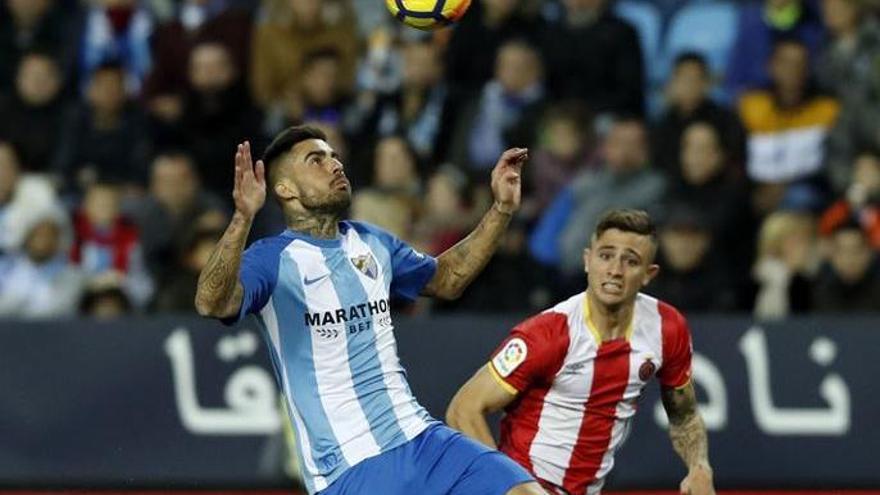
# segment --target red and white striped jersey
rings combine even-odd
[[[642,390],[655,372],[662,386],[681,387],[690,381],[692,351],[690,335],[684,316],[672,306],[644,294],[637,295],[632,319],[626,337],[603,342],[590,320],[586,293],[582,292],[515,327],[493,356],[489,368],[502,386],[519,397],[507,407],[501,426],[500,450],[525,467],[552,493],[578,495],[600,493],[604,480],[613,467],[615,453],[625,440]]]

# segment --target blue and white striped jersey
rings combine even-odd
[[[310,494],[324,489],[349,468],[362,461],[406,443],[435,421],[413,397],[398,357],[389,305],[390,296],[414,299],[436,271],[436,259],[416,251],[392,235],[372,225],[351,221],[342,221],[337,239],[322,240],[289,230],[256,242],[244,252],[239,276],[244,288],[244,300],[236,322],[251,313],[255,314],[267,338],[276,375],[284,393],[297,438],[304,478]]]

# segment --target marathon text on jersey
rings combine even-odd
[[[389,303],[387,299],[383,299],[378,301],[372,301],[351,306],[347,308],[339,308],[334,311],[314,312],[304,314],[305,320],[305,325],[313,327],[318,326],[339,324],[389,312]]]

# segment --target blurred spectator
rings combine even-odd
[[[127,99],[124,86],[124,73],[121,66],[109,61],[95,69],[87,86],[84,101],[70,110],[66,117],[59,148],[54,160],[54,167],[68,188],[76,187],[81,190],[88,183],[99,177],[130,185],[142,185],[145,181],[145,164],[149,148],[143,117],[138,106]]]
[[[351,218],[372,223],[385,229],[402,239],[409,240],[419,211],[420,201],[420,182],[414,153],[409,147],[405,139],[399,136],[390,136],[382,139],[377,143],[374,153],[374,178],[372,186],[356,191],[352,199]]]
[[[876,312],[880,311],[880,256],[872,249],[866,234],[857,222],[850,222],[840,226],[832,233],[828,246],[827,260],[820,270],[815,282],[813,298],[815,310],[819,311],[836,312],[868,311]]]
[[[498,249],[481,272],[480,276],[468,287],[459,299],[451,301],[434,300],[431,307],[436,311],[461,311],[473,313],[499,313],[525,315],[531,312],[545,309],[551,301],[551,292],[548,287],[554,282],[549,274],[528,255],[526,225],[517,218],[509,226],[499,244]]]
[[[548,75],[548,89],[554,98],[575,98],[584,100],[595,113],[631,113],[642,115],[644,108],[642,55],[637,33],[629,24],[616,17],[610,8],[610,0],[563,0],[566,13],[562,21],[547,26],[542,36],[542,52]]]
[[[466,205],[468,182],[467,177],[457,168],[447,164],[439,168],[427,181],[423,209],[423,213],[416,224],[414,244],[421,250],[432,255],[438,255],[455,244],[465,236],[472,225],[471,215]]]
[[[777,42],[770,60],[769,67],[773,83],[770,89],[761,89],[749,91],[742,96],[739,103],[739,114],[748,133],[748,153],[747,174],[755,182],[779,185],[815,177],[823,165],[824,147],[827,136],[838,115],[839,105],[834,99],[817,93],[809,77],[808,61],[809,53],[802,43],[791,40]],[[771,210],[776,207],[771,202],[758,201]]]
[[[55,192],[48,179],[40,175],[24,173],[18,152],[12,144],[4,141],[0,141],[0,257],[10,253],[19,247],[25,234],[26,222],[30,214],[35,211],[43,211],[56,204],[57,199]]]
[[[201,42],[210,41],[220,41],[227,45],[231,57],[238,73],[244,73],[248,70],[250,62],[250,47],[252,24],[251,17],[247,11],[229,6],[229,0],[182,0],[177,6],[173,18],[157,27],[151,41],[153,62],[144,84],[143,94],[148,105],[152,111],[162,112],[164,106],[175,105],[180,109],[182,96],[187,86],[187,65],[192,49]]]
[[[150,40],[154,27],[154,21],[147,9],[140,0],[92,0],[85,16],[78,44],[80,48],[79,61],[80,82],[83,88],[88,84],[93,71],[109,60],[117,60],[124,69],[126,91],[132,95],[138,95],[151,64]]]
[[[194,228],[202,228],[225,225],[227,218],[222,199],[202,189],[198,173],[191,157],[181,152],[168,151],[160,154],[153,161],[150,175],[148,195],[134,204],[129,211],[139,230],[145,258],[150,271],[156,280],[165,280],[174,269],[167,260],[173,260]]]
[[[306,121],[325,123],[337,127],[342,124],[342,118],[347,98],[340,77],[341,65],[342,61],[339,53],[333,49],[327,48],[305,54],[298,72],[301,76],[300,82],[297,89],[292,90],[284,110],[286,119],[284,127]]]
[[[821,0],[823,21],[830,37],[817,61],[817,75],[820,83],[823,87],[833,91],[837,96],[846,101],[859,96],[869,87],[873,76],[869,68],[870,64],[880,56],[880,25],[870,13],[864,0]]]
[[[373,0],[352,0],[353,6],[353,11],[356,12],[356,19],[360,37],[365,39],[380,30],[386,29],[392,26],[394,21],[390,15],[384,3]]]
[[[700,211],[705,218],[713,240],[712,251],[712,260],[724,260],[722,273],[726,275],[730,287],[736,289],[744,299],[750,284],[748,275],[753,256],[756,225],[750,208],[748,185],[739,172],[731,163],[719,129],[709,122],[695,120],[685,128],[681,137],[679,169],[675,174],[667,194],[667,202],[685,205]],[[744,307],[751,304],[741,301]]]
[[[814,0],[763,0],[763,2],[745,2],[741,5],[737,35],[728,64],[725,83],[729,93],[735,97],[744,90],[769,84],[772,76],[761,62],[770,58],[776,44],[783,39],[797,40],[809,51],[810,59],[818,54],[823,40],[823,31]],[[803,69],[808,73],[808,66]]]
[[[262,136],[260,132],[262,117],[251,101],[240,74],[236,70],[226,46],[217,42],[204,42],[195,46],[191,53],[188,76],[190,87],[184,101],[184,111],[179,121],[170,123],[170,134],[160,133],[158,145],[179,146],[191,152],[206,187],[224,198],[230,197],[234,179],[232,157],[238,143],[249,140],[255,149],[261,149]]]
[[[841,193],[847,188],[852,166],[861,148],[880,148],[880,73],[876,68],[880,65],[880,23],[870,14],[867,4],[860,0],[823,0],[824,20],[831,36],[817,67],[820,80],[824,87],[835,92],[842,104],[841,114],[829,138],[827,163],[829,176],[836,192]]]
[[[79,311],[80,315],[101,320],[110,320],[131,314],[133,308],[130,300],[124,289],[122,281],[117,272],[108,272],[93,277],[87,282],[79,304]]]
[[[393,92],[399,87],[401,80],[403,63],[398,44],[396,42],[395,32],[389,27],[380,27],[366,37],[366,46],[359,60],[356,77],[356,83],[357,91],[364,95],[369,95],[361,105],[369,107],[375,104],[376,94],[385,95]],[[387,15],[386,7],[382,6],[383,12]]]
[[[56,149],[65,106],[62,97],[62,79],[56,60],[45,52],[29,52],[22,57],[17,70],[15,93],[7,95],[0,94],[0,139],[11,141],[20,148],[22,161],[25,169],[31,171],[46,171],[50,166],[52,154]]]
[[[276,106],[284,107],[284,102],[298,84],[297,72],[291,69],[302,67],[305,55],[321,49],[331,48],[340,54],[340,80],[343,88],[349,90],[353,84],[358,45],[357,30],[348,0],[263,0],[263,19],[256,27],[251,47],[252,65],[250,74],[254,100],[265,109]]]
[[[83,284],[83,277],[79,270],[69,262],[68,251],[71,240],[70,226],[65,212],[56,206],[44,210],[30,211],[26,218],[21,251],[11,256],[0,265],[0,317],[27,318],[51,318],[75,315]]]
[[[676,59],[671,76],[666,85],[665,91],[666,109],[652,130],[652,141],[655,164],[660,168],[668,171],[673,175],[678,175],[677,165],[679,161],[681,137],[684,129],[694,122],[699,121],[709,122],[721,131],[720,137],[724,140],[724,147],[727,152],[726,160],[737,167],[743,164],[745,148],[745,137],[743,128],[737,116],[728,109],[717,104],[709,96],[712,85],[711,74],[705,58],[696,52],[681,53]]]
[[[543,109],[544,97],[544,73],[539,53],[530,45],[520,40],[507,41],[499,50],[495,63],[495,77],[485,85],[479,95],[465,105],[458,118],[452,143],[453,162],[479,172],[479,179],[489,179],[483,172],[494,166],[498,158],[505,149],[515,146],[528,147],[534,139],[533,131]]]
[[[601,170],[584,170],[575,177],[570,185],[561,191],[544,213],[532,233],[530,248],[534,257],[543,264],[557,266],[565,276],[582,284],[583,260],[583,250],[588,244],[598,218],[608,209],[622,207],[654,210],[664,195],[666,182],[662,173],[650,167],[648,140],[644,123],[636,117],[620,117],[613,122],[601,144]]]
[[[647,288],[648,292],[684,311],[729,311],[737,308],[737,297],[729,275],[723,268],[724,258],[713,257],[712,252],[717,253],[716,238],[713,234],[714,228],[709,217],[700,210],[699,206],[680,204],[668,206],[668,211],[660,222],[658,263],[661,267],[661,276],[655,278]]]
[[[852,220],[859,224],[867,236],[870,243],[874,249],[880,251],[880,156],[875,153],[866,152],[858,157],[853,168],[851,183],[844,197],[832,204],[821,217],[819,226],[821,235],[828,236],[845,223]]]
[[[768,216],[761,225],[758,241],[758,259],[751,273],[758,287],[754,310],[755,317],[762,319],[776,319],[783,318],[793,313],[804,313],[812,308],[812,289],[811,282],[818,264],[815,219],[808,213],[789,211],[778,211]]]
[[[74,35],[71,23],[66,19],[63,12],[56,5],[56,0],[5,0],[4,5],[0,6],[0,92],[10,91],[14,85],[15,71],[23,55],[36,49],[46,50],[58,57],[63,67],[63,73],[68,74],[72,68],[68,66],[75,60],[74,52],[76,45],[71,39]]]
[[[532,41],[536,41],[536,25],[521,14],[521,0],[484,0],[473,3],[468,12],[453,30],[446,53],[448,80],[460,89],[470,91],[479,91],[493,76],[492,70],[499,48],[507,41],[514,38],[528,38]]]
[[[179,254],[174,258],[176,261],[174,270],[169,270],[165,277],[162,281],[153,304],[154,310],[169,312],[193,312],[196,290],[201,271],[206,266],[216,244],[222,236],[223,231],[215,229],[200,229],[188,232],[186,241],[180,246]]]
[[[103,275],[109,272],[115,273],[121,278],[124,289],[136,307],[143,308],[153,293],[154,283],[146,268],[137,228],[121,211],[121,188],[116,184],[108,182],[95,182],[86,189],[81,208],[74,215],[74,241],[71,253],[71,260],[79,266],[89,276]]]
[[[421,161],[444,160],[445,146],[453,126],[452,98],[443,79],[443,64],[437,47],[427,39],[419,38],[404,43],[400,49],[401,73],[399,86],[389,93],[383,94],[376,91],[367,91],[360,95],[356,106],[349,115],[348,125],[352,134],[356,137],[354,148],[364,147],[376,137],[397,134],[404,135]]]
[[[579,172],[593,164],[594,141],[591,118],[585,107],[577,101],[562,101],[550,107],[541,118],[536,145],[530,151],[530,162],[523,172],[526,180],[522,211],[521,215],[531,219],[540,214],[552,201],[556,196]]]

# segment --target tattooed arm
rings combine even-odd
[[[195,302],[195,306],[199,314],[203,316],[221,318],[232,316],[238,313],[243,299],[244,290],[238,276],[243,249],[250,229],[252,220],[236,212],[222,237],[214,249],[205,267],[200,274],[198,284]]]
[[[233,194],[236,210],[228,227],[212,253],[207,264],[200,274],[195,301],[195,307],[200,315],[218,318],[229,317],[237,314],[242,304],[244,290],[239,278],[239,269],[245,244],[254,216],[264,203],[266,194],[265,171],[262,161],[257,161],[256,168],[252,165],[249,142],[245,142],[238,147],[235,160],[235,180]]]
[[[503,153],[493,170],[491,183],[494,199],[494,203],[475,229],[466,237],[449,249],[438,256],[436,273],[423,290],[423,294],[448,299],[456,299],[482,270],[494,253],[513,215],[519,207],[521,190],[521,169],[528,157],[528,149],[512,148]]]
[[[661,391],[662,401],[670,422],[669,433],[674,449],[686,464],[689,471],[687,476],[682,482],[680,488],[682,493],[694,495],[710,495],[714,494],[712,469],[708,459],[708,444],[705,426],[697,410],[694,386],[691,381],[679,388],[663,387]]]

